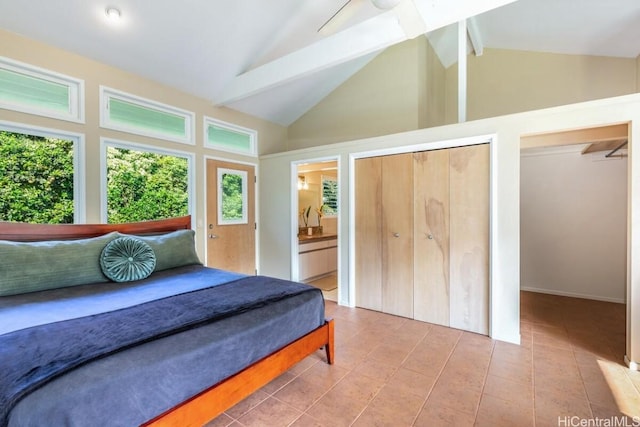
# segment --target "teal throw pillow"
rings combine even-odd
[[[101,253],[106,244],[118,237],[117,233],[113,232],[105,235],[87,239],[31,242],[17,242],[0,240],[0,296],[12,295],[87,284],[108,282],[108,278],[103,275],[99,261]]]
[[[195,247],[195,232],[191,229],[187,230],[179,230],[165,234],[151,235],[137,235],[117,234],[120,236],[130,236],[145,242],[152,248],[156,256],[156,264],[155,271],[160,271],[173,268],[197,264],[202,264],[198,257]]]
[[[156,257],[152,248],[146,243],[137,238],[129,237],[119,237],[106,245],[102,251],[100,259],[100,264],[104,275],[113,281],[118,282],[126,282],[144,279],[153,272],[156,265]]]

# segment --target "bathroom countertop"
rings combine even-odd
[[[329,234],[324,233],[320,234],[315,234],[310,236],[308,235],[299,235],[298,238],[300,244],[328,240],[335,239],[337,238],[337,234]]]

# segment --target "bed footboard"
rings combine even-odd
[[[286,371],[300,361],[324,346],[326,352],[327,362],[332,365],[334,361],[334,321],[330,318],[325,324],[306,335],[246,368],[242,371],[226,379],[150,421],[143,426],[164,427],[168,426],[185,427],[189,426],[200,427],[236,404]]]

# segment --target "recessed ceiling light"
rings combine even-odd
[[[108,18],[113,21],[117,21],[120,20],[121,16],[121,11],[118,9],[114,7],[110,7],[106,8],[105,13]]]

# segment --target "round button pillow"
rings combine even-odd
[[[144,279],[152,273],[156,264],[156,258],[153,249],[144,241],[131,237],[120,237],[108,243],[102,251],[100,258],[100,263],[103,274],[112,281],[119,282],[126,282]]]

